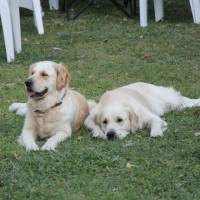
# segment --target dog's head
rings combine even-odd
[[[62,89],[68,85],[70,80],[70,76],[68,71],[66,67],[62,64],[58,64],[54,62],[48,61],[42,61],[34,64],[30,66],[29,73],[29,77],[25,82],[26,87],[28,96],[33,99],[38,100],[42,99],[53,92],[62,90]]]
[[[128,104],[124,104],[120,102],[114,102],[105,106],[99,106],[99,108],[94,116],[93,121],[94,119],[95,124],[99,126],[105,135],[106,136],[102,138],[105,138],[109,140],[117,138],[122,139],[127,136],[130,132],[134,132],[138,127],[138,118],[134,111]]]

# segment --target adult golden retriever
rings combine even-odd
[[[92,133],[94,137],[105,139],[112,139],[116,138],[123,139],[128,133],[133,132],[146,126],[150,128],[150,136],[153,137],[163,136],[163,131],[167,128],[167,124],[164,120],[159,117],[165,113],[177,109],[181,109],[196,106],[200,106],[200,99],[191,99],[183,96],[173,88],[169,87],[158,86],[146,83],[139,82],[135,83],[109,91],[102,95],[98,104],[93,106],[88,117],[86,118],[85,123],[86,127],[92,130]]]
[[[43,62],[38,62],[30,66],[29,74],[29,78],[25,82],[27,90],[28,100],[27,104],[19,103],[14,103],[10,106],[9,110],[15,112],[18,114],[26,115],[24,126],[21,134],[19,138],[19,143],[25,147],[27,151],[33,150],[35,151],[40,149],[36,143],[36,137],[44,138],[48,137],[46,143],[42,146],[41,150],[54,150],[60,142],[71,136],[73,130],[77,130],[83,123],[85,119],[89,113],[88,105],[86,99],[82,95],[75,91],[69,89],[70,75],[66,67],[62,64],[58,64],[54,62],[48,61],[41,61]]]

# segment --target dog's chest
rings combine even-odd
[[[57,130],[56,130],[60,125],[61,124],[63,119],[62,118],[60,114],[56,112],[53,114],[49,112],[50,113],[43,113],[45,114],[39,113],[38,112],[35,116],[37,132],[40,137],[47,137],[55,134]]]

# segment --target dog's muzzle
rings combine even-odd
[[[46,88],[40,92],[34,91],[33,88],[33,83],[32,79],[29,79],[25,81],[25,84],[27,89],[27,93],[29,97],[36,98],[40,98],[44,96],[48,91],[48,88]]]

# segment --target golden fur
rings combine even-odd
[[[145,127],[150,128],[150,137],[156,137],[163,136],[163,133],[167,127],[167,123],[160,117],[165,113],[169,112],[176,109],[181,109],[196,106],[200,106],[200,99],[191,99],[187,97],[182,96],[179,92],[170,87],[158,86],[146,83],[138,82],[122,87],[109,91],[102,95],[99,102],[91,107],[89,116],[85,119],[85,125],[91,130],[94,137],[105,139],[112,139],[117,138],[122,139],[127,136],[130,132],[134,133],[138,129]]]
[[[66,66],[52,62],[48,61],[44,61],[33,64],[30,67],[28,80],[32,83],[31,89],[28,93],[30,96],[26,105],[25,104],[15,103],[11,106],[9,110],[19,112],[21,108],[25,113],[26,117],[22,133],[19,139],[20,144],[24,146],[27,151],[39,149],[35,141],[37,137],[44,138],[48,137],[49,138],[46,142],[41,149],[44,150],[54,150],[60,142],[69,137],[70,137],[73,130],[77,130],[83,123],[85,119],[89,114],[89,110],[87,102],[85,98],[79,93],[68,88],[70,80],[70,75],[68,71]],[[42,96],[36,94],[43,94]],[[26,109],[23,108],[26,106]]]

